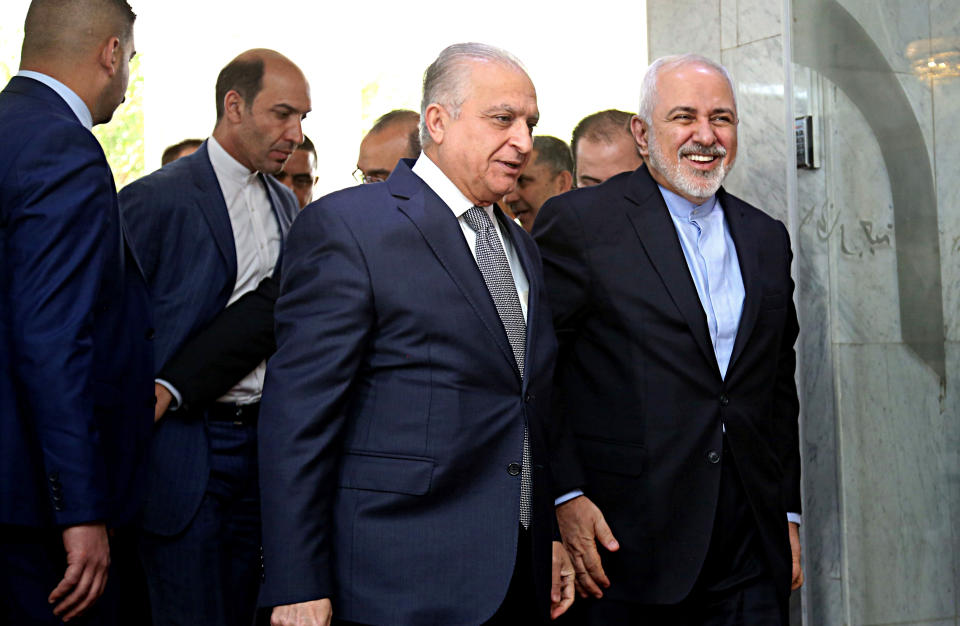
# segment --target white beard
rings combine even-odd
[[[726,176],[732,168],[733,163],[725,163],[722,156],[719,166],[711,170],[706,171],[683,167],[682,146],[678,151],[676,163],[669,163],[655,138],[655,134],[652,130],[648,135],[648,158],[653,169],[661,172],[668,182],[682,194],[696,198],[707,199],[716,193]]]

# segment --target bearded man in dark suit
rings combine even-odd
[[[645,165],[592,188],[575,191],[546,202],[532,233],[540,246],[559,345],[554,404],[560,424],[553,462],[560,529],[574,559],[579,590],[586,597],[578,620],[587,624],[785,624],[789,590],[802,582],[799,558],[800,475],[794,345],[798,332],[790,270],[791,250],[785,226],[719,187],[736,157],[738,116],[732,81],[725,68],[703,57],[684,55],[656,60],[644,78],[639,115],[632,120],[632,131]]]

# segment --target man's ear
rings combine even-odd
[[[557,176],[556,180],[557,182],[557,191],[555,195],[571,190],[573,181],[572,172],[563,169]]]
[[[115,75],[121,66],[123,53],[121,42],[116,36],[112,36],[104,41],[98,50],[97,60],[100,65],[111,77]]]
[[[425,125],[434,144],[438,145],[442,144],[446,126],[450,118],[443,106],[437,103],[431,103],[427,108],[425,112]]]
[[[649,128],[646,122],[638,116],[635,115],[631,120],[631,130],[640,154],[644,157],[648,156],[648,136]]]
[[[241,122],[243,115],[243,111],[245,104],[243,97],[236,90],[229,90],[224,97],[224,112],[225,116],[230,122],[235,124]]]

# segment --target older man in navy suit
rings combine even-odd
[[[480,44],[459,44],[445,49],[425,73],[421,135],[425,148],[417,161],[401,161],[387,181],[344,190],[309,205],[294,224],[285,254],[276,311],[278,350],[269,364],[260,429],[262,505],[265,576],[260,602],[273,608],[274,625],[326,625],[331,618],[366,624],[536,624],[564,611],[573,598],[572,569],[559,542],[555,542],[545,433],[556,348],[537,251],[528,234],[501,214],[494,204],[513,188],[530,154],[538,112],[533,84],[518,62],[505,52]]]
[[[134,48],[132,10],[123,0],[79,0],[69,3],[35,0],[28,9],[20,71],[0,94],[0,264],[0,482],[0,622],[7,624],[55,624],[87,612],[84,623],[114,623],[118,585],[125,577],[122,551],[116,547],[141,502],[138,465],[150,431],[152,410],[150,320],[146,288],[136,260],[126,245],[111,170],[90,127],[108,121],[124,97]],[[105,599],[93,604],[106,588]]]
[[[185,344],[227,307],[274,273],[280,257],[282,242],[300,206],[291,192],[272,177],[303,140],[301,121],[311,108],[308,84],[299,68],[277,52],[259,49],[245,52],[225,66],[216,81],[217,123],[212,135],[199,150],[126,187],[120,194],[121,209],[128,223],[151,290],[157,324],[155,371],[160,372]],[[265,363],[232,381],[232,388],[216,402],[188,405],[170,381],[157,380],[157,426],[150,451],[142,549],[155,624],[249,625],[253,618],[260,575],[256,429]],[[239,343],[254,341],[240,332],[230,340]]]

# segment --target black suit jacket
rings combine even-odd
[[[722,453],[723,426],[757,522],[763,551],[782,597],[788,596],[791,569],[786,512],[800,512],[798,422],[794,343],[798,334],[790,271],[791,253],[786,228],[779,222],[721,189],[718,194],[738,255],[746,294],[739,328],[725,381],[721,377],[709,336],[706,318],[665,202],[645,166],[595,187],[567,193],[545,203],[533,231],[540,248],[560,347],[554,393],[556,416],[564,426],[557,434],[553,466],[557,495],[580,487],[600,507],[622,548],[602,558],[611,582],[608,597],[647,603],[675,603],[689,594],[705,559],[718,498],[721,465],[712,453]]]

